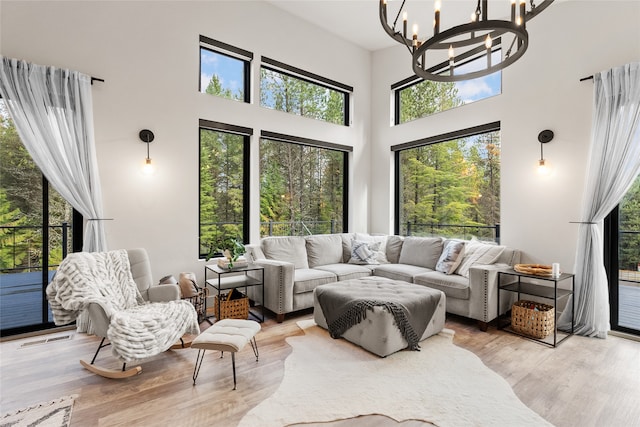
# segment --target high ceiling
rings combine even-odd
[[[378,12],[379,0],[265,0],[275,6],[297,17],[337,35],[368,50],[374,51],[398,44],[387,35],[380,25]],[[460,24],[469,20],[477,5],[477,0],[441,0],[442,5],[441,18],[441,29]],[[410,27],[415,21],[422,28],[419,32],[421,39],[430,32],[433,20],[434,0],[406,0],[405,9],[409,14],[409,23]],[[510,0],[489,0],[489,19],[508,18],[510,14]],[[388,16],[393,19],[399,9],[402,0],[388,0]],[[529,0],[527,0],[527,9],[529,9]],[[536,0],[537,5],[543,0]]]

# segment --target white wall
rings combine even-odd
[[[199,118],[254,128],[251,151],[253,169],[251,187],[251,240],[257,240],[259,216],[258,173],[258,142],[261,129],[353,146],[349,229],[360,231],[368,230],[368,201],[369,153],[364,148],[368,142],[370,125],[370,53],[300,21],[265,2],[242,1],[148,2],[67,2],[63,1],[23,2],[1,1],[1,52],[4,56],[24,59],[34,63],[72,69],[105,79],[105,83],[95,83],[93,91],[96,142],[106,217],[115,219],[105,223],[109,248],[145,247],[150,253],[154,277],[194,270],[201,278],[204,270],[202,261],[198,261],[198,210]],[[259,107],[258,66],[261,54],[354,87],[352,102],[352,125],[348,127],[329,124]],[[252,105],[198,93],[200,34],[254,52]],[[146,145],[139,140],[138,133],[144,127],[156,133],[150,151],[158,172],[150,178],[141,174],[141,165],[146,154]]]
[[[578,226],[569,221],[581,221],[581,207],[590,139],[593,82],[578,80],[597,72],[640,59],[640,2],[590,1],[555,2],[527,25],[530,36],[529,48],[522,58],[502,72],[503,86],[501,95],[402,125],[390,127],[391,114],[389,88],[391,84],[411,75],[410,60],[405,48],[398,46],[373,53],[372,124],[372,175],[371,186],[378,190],[371,193],[371,231],[393,232],[392,157],[389,146],[500,120],[502,149],[501,170],[501,223],[503,244],[523,249],[526,262],[559,262],[565,271],[573,271]],[[554,164],[555,175],[542,180],[534,169],[541,152],[536,136],[544,129],[554,130],[555,138],[544,146],[545,157]]]

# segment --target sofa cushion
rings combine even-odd
[[[464,255],[462,260],[455,273],[468,279],[469,275],[469,268],[473,265],[479,264],[488,265],[495,263],[506,247],[493,244],[485,243],[476,240],[472,240],[465,243]]]
[[[441,290],[448,298],[452,298],[468,300],[470,295],[469,279],[458,275],[448,275],[444,273],[435,271],[416,275],[414,278],[414,283],[436,289]]]
[[[428,268],[434,271],[443,248],[443,240],[439,237],[413,237],[409,236],[404,239],[398,262],[401,264],[408,264]]]
[[[294,275],[293,294],[299,294],[313,291],[316,286],[337,281],[337,276],[331,272],[318,269],[295,269]]]
[[[387,237],[386,251],[386,255],[389,262],[396,264],[398,263],[404,239],[404,236],[391,235]]]
[[[309,268],[314,268],[321,265],[334,264],[342,262],[343,255],[342,248],[342,239],[340,235],[336,234],[326,234],[322,235],[314,235],[306,237],[306,250]]]
[[[343,257],[341,262],[347,263],[351,257],[351,243],[354,237],[355,237],[355,233],[342,233],[340,234],[342,241],[342,243]]]
[[[413,277],[419,274],[434,271],[424,267],[406,264],[385,264],[383,265],[376,266],[373,273],[376,276],[384,277],[395,280],[400,280],[408,282],[413,282]]]
[[[289,262],[294,264],[295,269],[301,268],[305,269],[309,268],[307,259],[306,242],[303,236],[286,236],[284,237],[270,237],[262,239],[261,246],[266,258],[269,259]]]
[[[453,239],[447,239],[443,245],[443,250],[437,263],[435,270],[447,274],[453,274],[456,269],[464,257],[464,241]]]
[[[365,266],[351,264],[340,263],[336,264],[332,264],[316,267],[316,269],[330,272],[336,275],[338,281],[361,278],[362,277],[367,277],[372,275],[372,269]]]

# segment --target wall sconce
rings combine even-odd
[[[139,132],[139,137],[143,142],[147,144],[147,154],[143,168],[143,173],[147,175],[153,174],[155,171],[154,165],[152,164],[151,159],[149,155],[149,147],[150,143],[154,140],[154,136],[153,132],[147,129],[144,129]]]
[[[538,162],[538,166],[537,170],[540,175],[549,175],[551,172],[551,166],[548,160],[544,158],[543,148],[544,144],[548,143],[553,139],[554,135],[553,131],[549,130],[544,130],[539,133],[538,138],[539,143],[540,141],[540,148],[541,152],[540,159]]]

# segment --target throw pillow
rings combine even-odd
[[[348,262],[352,264],[369,265],[377,265],[381,263],[378,259],[381,253],[384,256],[380,251],[381,242],[368,242],[353,240],[352,245],[351,258]]]
[[[436,271],[442,272],[448,275],[453,274],[456,269],[464,257],[464,247],[465,245],[463,241],[455,240],[446,240],[444,244],[444,248],[440,257],[436,265]]]
[[[385,264],[389,263],[386,253],[387,251],[387,240],[389,236],[385,235],[373,235],[364,233],[360,233],[356,232],[353,238],[353,240],[365,242],[371,244],[376,243],[380,243],[380,245],[376,255],[377,261],[381,264]]]
[[[476,240],[471,240],[465,244],[464,256],[456,271],[457,274],[467,278],[469,277],[469,270],[471,266],[478,264],[486,265],[495,263],[506,247],[493,244],[484,243]]]

